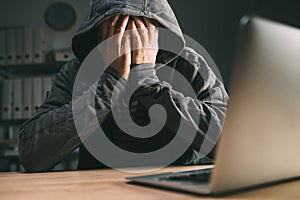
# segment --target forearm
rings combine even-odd
[[[167,114],[167,118],[165,126],[175,134],[178,132],[178,126],[175,124],[183,124],[188,133],[195,132],[196,134],[195,138],[182,137],[182,140],[191,141],[191,151],[185,154],[195,158],[200,156],[199,152],[202,152],[210,153],[217,141],[223,125],[227,103],[227,95],[221,83],[214,77],[208,77],[206,81],[212,83],[200,87],[198,83],[189,83],[192,85],[196,85],[202,92],[195,91],[197,97],[186,96],[172,88],[170,84],[162,81],[157,77],[154,67],[149,64],[136,66],[135,74],[131,74],[129,78],[129,85],[132,81],[137,85],[141,87],[134,93],[134,98],[144,106],[147,111],[154,105],[159,104],[163,106]],[[194,161],[191,159],[185,163],[193,163]],[[161,115],[159,113],[156,117],[160,119]],[[199,155],[196,157],[197,151]]]
[[[60,107],[48,110],[41,109],[35,116],[23,125],[20,132],[20,139],[19,150],[20,160],[24,167],[28,171],[44,171],[50,169],[73,151],[82,143],[82,139],[87,137],[94,132],[98,124],[96,124],[94,120],[90,120],[89,118],[97,108],[97,123],[102,123],[107,115],[111,110],[111,103],[112,87],[118,92],[122,92],[125,82],[126,81],[121,81],[122,85],[115,85],[120,78],[120,77],[112,72],[106,72],[99,82],[89,87],[89,89],[83,92],[82,96]],[[74,113],[71,106],[75,106],[77,111],[84,110],[91,115],[85,118],[86,127],[89,127],[79,137],[74,123],[74,119],[82,117],[80,112]],[[92,102],[96,102],[96,106],[92,106]],[[97,101],[92,101],[93,97]],[[96,90],[96,94],[92,92]],[[96,89],[91,87],[97,87]]]

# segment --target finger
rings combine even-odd
[[[123,15],[125,16],[120,16],[119,19],[119,23],[118,23],[116,27],[115,25],[115,34],[118,34],[123,32],[123,34],[126,29],[129,19],[129,15]]]
[[[130,27],[132,27],[131,30],[132,28],[132,33],[133,45],[132,45],[134,49],[134,50],[138,50],[142,48],[142,42],[141,37],[137,29],[137,27],[134,21],[131,21],[130,23]]]
[[[121,45],[122,39],[124,35],[124,33],[126,29],[129,19],[129,17],[127,14],[126,16],[122,16],[120,20],[121,20],[120,25],[119,23],[118,27],[115,28],[115,34],[118,34],[117,39],[118,44]]]
[[[104,20],[100,25],[98,28],[97,32],[97,36],[98,40],[99,43],[105,40],[107,36],[107,20]]]
[[[130,42],[131,43],[130,39],[130,35],[127,33],[126,32],[123,36],[122,41],[123,44],[120,46],[123,46],[123,50],[124,52],[122,53],[126,54],[130,54],[131,52],[131,46]]]
[[[143,17],[143,19],[144,23],[148,30],[148,32],[149,44],[156,43],[158,39],[158,28],[155,23],[157,21],[153,20],[152,20],[146,17]]]
[[[161,23],[157,21],[153,19],[154,20],[151,20],[153,24],[157,27],[164,27],[160,24]]]
[[[107,25],[108,25],[107,28],[108,30],[107,37],[110,37],[114,35],[115,33],[115,27],[117,26],[119,17],[120,17],[119,13],[118,15],[113,16],[109,21]]]
[[[142,21],[140,17],[133,17],[135,23],[139,33],[140,33],[141,40],[143,45],[146,46],[148,44],[149,40],[148,32],[143,21]]]
[[[143,17],[143,20],[146,27],[153,28],[157,27],[155,23],[154,25],[154,20],[152,20],[146,17]]]

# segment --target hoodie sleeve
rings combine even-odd
[[[19,158],[26,171],[30,172],[45,171],[50,169],[81,145],[81,140],[77,134],[74,122],[74,118],[78,113],[72,113],[72,104],[76,104],[81,109],[90,110],[92,112],[90,99],[95,98],[95,106],[98,110],[97,115],[99,122],[104,121],[106,116],[111,111],[110,104],[113,88],[118,92],[122,91],[126,82],[122,77],[111,68],[107,68],[102,75],[99,82],[88,87],[79,98],[72,102],[72,92],[74,81],[80,64],[75,58],[64,66],[57,75],[52,88],[43,104],[33,116],[33,117],[23,124],[20,130],[19,143]],[[90,128],[84,133],[86,138],[93,133],[95,124],[87,124]],[[92,90],[91,87],[96,87],[96,90]],[[118,81],[121,83],[116,85]],[[96,91],[95,95],[92,91]]]
[[[130,74],[130,78],[133,77],[135,84],[139,86],[134,95],[135,99],[147,109],[148,111],[152,105],[159,104],[163,106],[166,111],[168,119],[166,125],[175,135],[178,130],[175,124],[181,121],[188,127],[187,131],[197,131],[196,136],[193,141],[189,150],[178,160],[177,164],[200,164],[207,161],[211,162],[214,156],[214,148],[209,148],[215,146],[222,129],[227,105],[228,96],[221,81],[216,76],[203,59],[196,53],[189,50],[184,50],[185,55],[193,62],[188,62],[180,56],[170,64],[186,77],[192,87],[197,97],[193,98],[173,89],[171,84],[160,80],[153,64],[143,64],[135,66],[134,74]],[[206,157],[203,156],[203,152],[206,152]],[[127,80],[129,84],[133,80]],[[198,116],[195,118],[195,112]],[[214,134],[208,134],[209,131]]]

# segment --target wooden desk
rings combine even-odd
[[[208,197],[153,188],[130,184],[127,184],[124,178],[133,175],[110,169],[108,170],[76,171],[41,173],[33,173],[33,174],[9,172],[10,173],[0,173],[0,199],[5,200],[9,199],[14,200],[20,199],[25,200],[42,200],[46,199],[61,200],[65,200],[69,199],[76,200],[110,199],[123,200],[153,200],[158,199],[169,200],[180,199],[184,200],[195,199],[215,199],[212,197]],[[232,195],[216,198],[220,200],[225,199],[244,199],[255,200],[262,199],[299,200],[300,198],[300,180],[262,188]],[[201,168],[198,165],[193,167],[170,167],[159,171],[161,172],[174,171],[178,171],[186,169]]]

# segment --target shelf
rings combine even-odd
[[[23,124],[27,119],[11,119],[7,120],[0,120],[0,126],[10,126]]]
[[[0,74],[5,75],[3,76],[18,75],[27,75],[49,73],[57,73],[59,70],[66,62],[53,62],[49,63],[39,63],[27,64],[7,65],[0,65]]]

